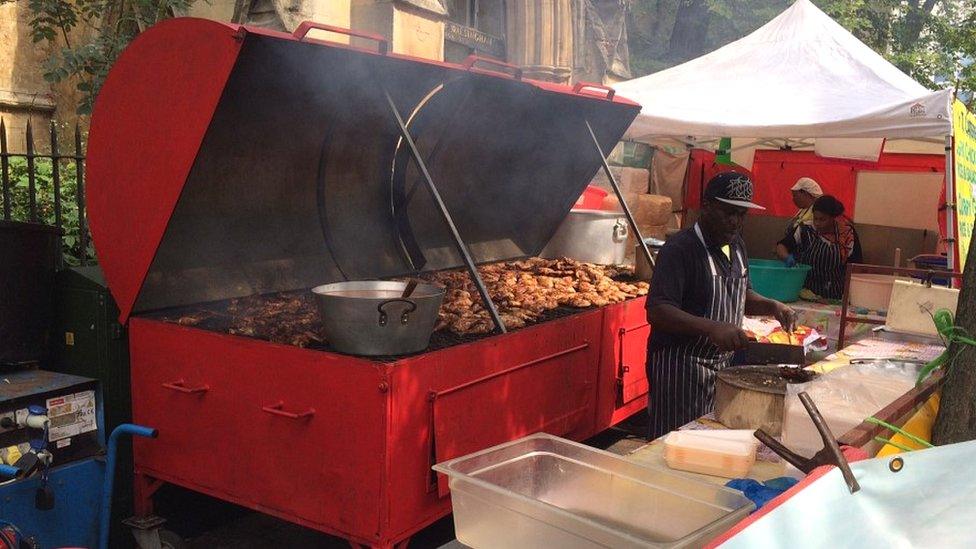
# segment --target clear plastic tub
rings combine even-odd
[[[734,430],[732,431],[676,431],[668,434],[664,441],[664,455],[667,465],[674,469],[728,478],[745,478],[755,462],[758,443],[751,430]]]
[[[537,434],[436,465],[434,469],[449,476],[457,539],[472,548],[551,547],[566,549],[607,547],[629,548],[702,546],[752,512],[753,504],[739,492],[659,468],[638,465],[612,454],[546,434]]]

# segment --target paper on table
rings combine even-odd
[[[945,350],[945,346],[919,343],[899,342],[884,341],[876,338],[868,338],[848,347],[843,350],[843,354],[852,359],[861,358],[878,358],[918,360],[927,362],[935,359]]]

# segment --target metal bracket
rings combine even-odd
[[[122,521],[123,525],[128,526],[136,540],[137,547],[140,549],[161,549],[162,545],[159,535],[159,530],[166,521],[164,518],[154,515],[144,517],[131,517]]]
[[[604,153],[592,127],[588,121],[584,118],[584,122],[602,162],[602,165],[609,182],[617,198],[637,241],[641,251],[652,268],[656,267],[656,263],[648,247],[641,234],[634,217],[621,191],[608,163],[606,154]]]
[[[403,138],[426,184],[431,195],[452,235],[455,245],[465,264],[470,275],[478,290],[479,294],[495,325],[498,332],[506,334],[506,329],[481,277],[471,255],[458,230],[448,209],[431,177],[425,162],[407,128],[401,115],[388,91],[384,87],[383,92]]]
[[[804,473],[809,473],[818,467],[825,465],[833,465],[839,468],[851,494],[859,491],[860,487],[825,420],[807,393],[802,391],[798,396],[821,436],[825,446],[811,458],[806,458],[795,453],[790,450],[762,429],[755,431],[755,436],[785,460]]]

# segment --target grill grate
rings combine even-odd
[[[233,300],[220,301],[158,311],[146,316],[159,320],[175,323],[180,319],[206,312],[205,318],[190,326],[198,329],[246,337],[263,341],[274,341],[267,337],[252,336],[232,331],[236,317],[228,311]],[[482,334],[460,335],[445,329],[432,333],[429,347],[420,354],[435,351],[491,337],[495,334]],[[562,306],[546,312],[535,322],[528,323],[527,327],[571,316],[595,309],[596,307],[582,309]],[[341,354],[326,343],[312,342],[305,348]],[[390,362],[412,355],[397,355],[393,356],[370,357],[370,359],[382,362]],[[283,296],[295,295],[294,291],[283,294],[275,294],[263,296],[268,302]],[[283,337],[289,337],[286,332]]]

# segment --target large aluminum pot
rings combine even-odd
[[[419,283],[408,298],[401,297],[408,283],[392,281],[353,281],[328,284],[313,288],[323,324],[324,334],[329,344],[337,351],[350,354],[372,356],[397,355],[419,352],[427,348],[445,292],[442,288],[426,283]]]
[[[627,241],[629,232],[625,216],[622,212],[597,210],[572,210],[560,226],[555,234],[540,255],[549,258],[567,257],[578,260],[600,264],[615,265],[622,264],[625,260],[627,249]]]

